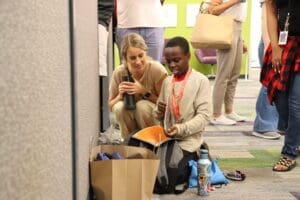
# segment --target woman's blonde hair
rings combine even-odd
[[[136,33],[129,33],[123,38],[121,46],[121,54],[123,59],[126,59],[126,54],[129,47],[133,47],[143,49],[141,50],[147,51],[148,49],[147,45],[146,45],[145,41],[142,36]]]

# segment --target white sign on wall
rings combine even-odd
[[[194,26],[196,22],[196,18],[199,12],[199,10],[200,4],[187,4],[186,11],[186,27],[192,27]]]
[[[165,27],[177,27],[177,4],[164,4],[163,7],[165,20],[164,21]]]

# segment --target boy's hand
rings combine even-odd
[[[164,102],[158,102],[158,111],[161,113],[165,113],[166,107],[166,103]]]
[[[164,116],[166,107],[166,103],[162,102],[158,102],[158,104],[157,108],[159,108],[155,111],[156,115],[157,120],[158,119],[162,119]]]
[[[173,137],[171,136],[175,136],[178,132],[178,131],[177,127],[173,125],[174,126],[172,126],[169,128],[168,128],[166,133],[167,135]]]

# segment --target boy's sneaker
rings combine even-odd
[[[266,132],[259,132],[253,131],[252,134],[253,136],[266,139],[275,140],[280,138],[281,136],[280,134],[274,131]]]
[[[241,122],[246,121],[247,118],[243,116],[241,116],[234,112],[233,112],[229,114],[225,114],[226,117],[232,120],[237,122]]]
[[[214,116],[210,121],[210,123],[214,125],[235,125],[236,123],[236,121],[234,121],[225,117],[224,115],[220,115],[220,116],[216,118]]]

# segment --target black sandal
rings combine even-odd
[[[296,160],[291,159],[284,156],[282,156],[279,160],[273,167],[273,171],[280,172],[284,172],[289,171],[295,167],[296,165]],[[278,169],[278,166],[281,166],[279,165],[284,166],[284,168]]]

